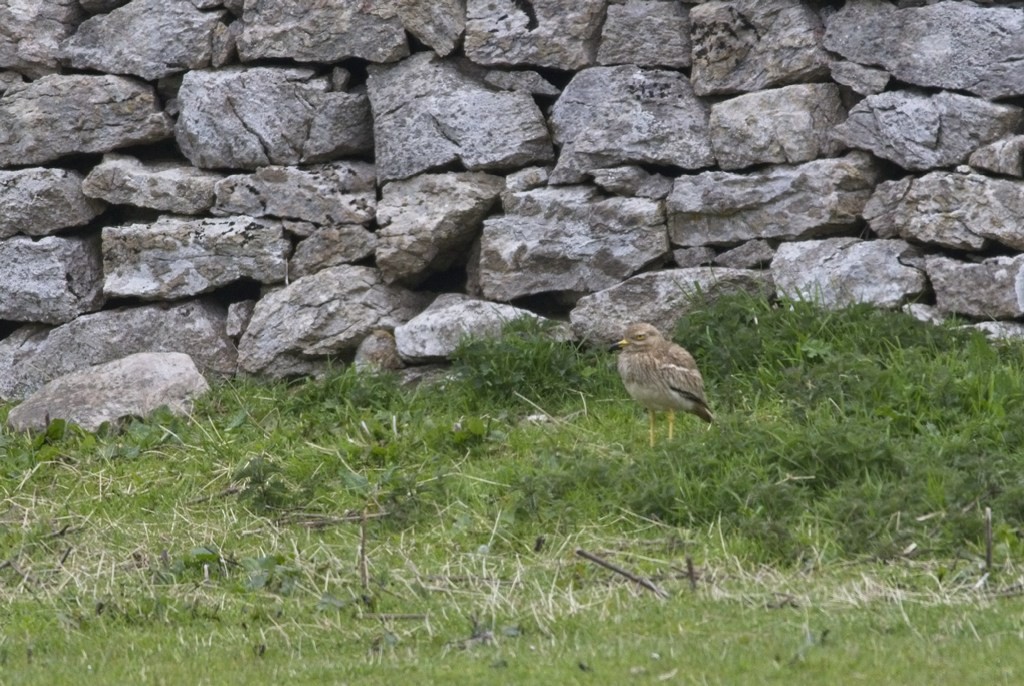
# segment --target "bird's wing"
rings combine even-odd
[[[659,371],[671,389],[703,405],[706,405],[706,399],[702,377],[691,354],[683,348],[673,345],[667,349],[663,359],[659,365]]]

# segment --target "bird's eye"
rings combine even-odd
[[[635,337],[636,340],[641,341],[645,339],[647,337],[646,334],[636,334]]]

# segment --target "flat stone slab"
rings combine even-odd
[[[186,415],[191,412],[193,400],[209,391],[209,386],[191,358],[184,353],[139,353],[66,375],[49,382],[10,411],[6,422],[13,431],[44,431],[51,420],[61,419],[93,432],[107,422],[114,424],[127,417],[146,417],[158,408],[165,407],[175,414]]]

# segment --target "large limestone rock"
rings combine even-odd
[[[395,330],[398,353],[405,361],[422,362],[449,359],[464,339],[497,337],[507,323],[524,317],[540,318],[532,312],[506,304],[494,303],[459,294],[441,294],[425,310]],[[560,337],[565,337],[567,332],[563,330]]]
[[[408,180],[391,182],[384,187],[377,212],[379,242],[376,251],[376,263],[387,283],[400,282],[412,285],[420,282],[432,272],[444,270],[461,258],[479,232],[483,220],[504,188],[504,178],[488,174],[469,172],[467,173],[423,174]]]
[[[819,81],[828,75],[830,58],[821,43],[823,28],[816,12],[807,4],[798,0],[716,0],[695,6],[690,11],[692,50],[692,78],[694,90],[698,95],[724,94],[753,91],[794,83]]]
[[[439,60],[433,53],[419,53],[393,66],[371,66],[367,85],[373,115],[378,177],[382,182],[406,178],[418,173],[459,162],[468,170],[504,170],[553,160],[554,156],[545,120],[529,93],[517,91],[495,92],[476,77],[461,70],[456,62]]]
[[[934,172],[919,178],[911,177],[880,184],[863,212],[872,229],[881,237],[899,237],[916,242],[931,244],[955,250],[979,251],[988,248],[990,239],[1017,250],[1024,250],[1024,226],[1020,223],[1024,213],[1024,182],[993,178],[978,174]]]
[[[325,268],[349,264],[365,260],[373,255],[378,246],[378,235],[359,225],[343,224],[336,226],[325,226],[315,229],[310,235],[299,242],[289,263],[288,270],[289,279],[295,279],[312,274]]]
[[[69,154],[105,152],[121,147],[155,142],[170,137],[172,130],[171,120],[160,108],[155,93],[151,87],[136,80],[118,76],[49,75],[32,82],[9,88],[0,99],[0,166],[41,164]]]
[[[397,12],[403,26],[421,42],[443,57],[453,52],[458,44],[465,29],[466,7],[466,0],[432,0],[428,3],[421,0],[397,0]]]
[[[417,315],[429,303],[429,296],[384,284],[378,270],[359,266],[341,266],[326,269],[296,280],[286,287],[264,296],[257,304],[248,326],[239,343],[239,365],[246,372],[276,377],[310,374],[322,369],[330,357],[354,350],[362,339],[375,329],[392,329]]]
[[[669,248],[662,204],[643,198],[601,198],[595,189],[584,187],[538,189],[505,195],[505,215],[485,220],[480,244],[479,281],[484,297],[499,301],[509,301],[523,296],[551,291],[572,294],[581,294],[607,288],[666,256]]]
[[[1024,175],[1024,135],[1015,135],[994,142],[978,149],[969,156],[968,163],[974,168],[998,174],[1020,177]]]
[[[930,95],[899,91],[891,91],[867,97],[850,110],[847,120],[835,128],[836,137],[849,146],[868,150],[909,170],[924,170],[955,165],[966,161],[969,155],[977,149],[1015,131],[1022,121],[1022,109],[1015,106],[992,103],[982,99],[946,92]]]
[[[234,168],[253,169],[263,166],[322,162],[342,156],[363,154],[373,148],[369,106],[365,94],[331,91],[328,76],[316,76],[312,69],[259,67],[243,68],[236,67],[213,71],[189,71],[183,78],[178,97],[181,110],[176,129],[177,141],[183,153],[194,165],[205,168]]]
[[[922,86],[968,91],[989,99],[1024,95],[1024,73],[1020,68],[1020,55],[1024,53],[1024,17],[1019,8],[979,7],[972,3],[950,2],[929,3],[923,7],[895,8],[891,3],[861,0],[849,3],[829,18],[824,39],[825,47],[855,62],[883,67],[901,81]]]
[[[190,0],[135,0],[110,12],[87,19],[62,46],[62,56],[74,68],[135,75],[147,80],[153,80],[191,69],[222,65],[228,60],[233,44],[226,22],[228,14],[225,10],[203,11]]]
[[[818,160],[795,166],[781,166],[747,174],[712,172],[678,177],[666,205],[672,244],[681,246],[732,245],[757,238],[796,239],[845,231],[855,227],[865,204],[871,195],[878,177],[878,169],[867,154],[853,153],[841,158]]]
[[[376,207],[375,172],[372,164],[360,162],[338,162],[301,168],[274,166],[260,168],[253,174],[229,176],[216,185],[216,203],[213,214],[229,215],[242,214],[256,217],[269,216],[308,222],[319,225],[366,224],[374,219]]]
[[[291,245],[285,237],[280,222],[243,216],[227,218],[184,219],[164,216],[153,223],[104,227],[102,232],[104,280],[104,290],[107,295],[169,300],[201,294],[241,279],[250,279],[263,283],[284,282]]]
[[[20,328],[0,342],[0,400],[20,399],[52,379],[74,371],[120,358],[136,352],[181,352],[189,354],[201,369],[221,376],[235,373],[237,356],[234,344],[225,333],[226,312],[223,307],[200,299],[177,304],[159,304],[102,311],[84,315],[55,328],[32,325]]]
[[[927,291],[927,280],[923,271],[908,264],[918,258],[918,251],[906,242],[896,239],[865,240],[848,237],[780,244],[771,265],[771,270],[778,296],[810,300],[825,308],[836,309],[862,303],[887,308],[896,308]]]
[[[649,272],[635,276],[612,287],[581,298],[569,315],[574,335],[596,342],[605,342],[620,339],[627,325],[639,321],[650,322],[663,331],[672,331],[680,318],[692,309],[724,295],[746,293],[761,297],[769,297],[773,291],[771,276],[767,271],[706,267],[693,267]]]
[[[14,0],[0,4],[0,70],[11,69],[33,78],[59,71],[59,42],[72,33],[85,16],[76,0]]]
[[[98,198],[114,204],[130,205],[180,214],[202,214],[213,206],[215,184],[224,177],[220,174],[201,170],[186,164],[174,161],[142,161],[132,156],[112,153],[103,156],[102,162],[91,170],[82,184],[82,191],[91,198]]]
[[[337,62],[351,58],[359,58],[374,62],[393,62],[409,54],[403,25],[395,14],[392,2],[353,2],[349,0],[323,0],[313,3],[308,0],[245,0],[243,16],[243,29],[238,40],[238,51],[242,61],[272,58],[286,58],[301,62]]]
[[[91,238],[49,236],[34,240],[26,236],[14,236],[0,242],[0,315],[0,320],[36,322],[55,324],[66,322],[83,313],[99,309],[103,304],[101,263],[98,242]]]
[[[48,383],[10,411],[7,420],[8,426],[15,431],[43,431],[53,419],[61,419],[93,432],[106,422],[113,424],[127,417],[144,417],[164,406],[176,415],[191,413],[194,399],[206,393],[210,387],[191,358],[184,353],[138,353],[120,359],[63,376]]]
[[[925,268],[935,293],[936,304],[940,312],[947,314],[957,314],[984,319],[1012,319],[1021,317],[1024,313],[1024,256],[989,258],[980,263],[971,263],[940,256],[929,256],[925,262]]]
[[[569,70],[578,69],[593,63],[598,46],[601,24],[604,19],[606,0],[533,0],[527,3],[516,0],[467,0],[467,11],[465,49],[467,57],[477,64],[492,65],[530,65]]]
[[[29,168],[15,171],[0,170],[0,239],[5,239],[17,233],[34,236],[48,235],[63,229],[86,224],[103,211],[105,204],[86,196],[83,192],[83,178],[79,173],[64,169]]]
[[[691,48],[688,9],[680,3],[660,0],[628,0],[620,4],[610,4],[607,9],[607,16],[603,25],[597,63],[602,65],[633,64],[638,66],[680,68],[689,67],[691,62]]]
[[[551,123],[555,140],[561,147],[558,163],[551,177],[552,183],[576,183],[582,181],[587,171],[629,163],[648,163],[694,169],[711,166],[714,162],[708,128],[709,107],[695,96],[686,75],[673,71],[646,69],[627,65],[616,67],[594,67],[577,73],[552,108]]]
[[[845,119],[846,111],[842,104],[838,87],[833,84],[800,84],[740,96],[712,105],[710,117],[710,137],[718,164],[723,169],[739,169],[757,164],[770,163],[793,164],[838,154],[845,147],[831,135],[833,127]]]

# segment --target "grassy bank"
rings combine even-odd
[[[0,597],[8,610],[0,621],[0,681],[7,683],[239,683],[285,678],[294,683],[390,683],[404,675],[428,682],[619,683],[627,679],[675,683],[820,683],[824,680],[919,683],[956,677],[964,683],[1016,683],[1024,672],[1018,590],[1024,493],[1020,448],[1024,434],[1024,347],[991,345],[980,336],[861,307],[825,314],[803,303],[771,304],[732,298],[687,316],[675,334],[700,362],[718,422],[709,429],[691,417],[680,422],[675,439],[647,448],[646,419],[621,388],[610,353],[549,341],[533,326],[514,326],[501,341],[467,343],[443,380],[409,390],[388,377],[360,376],[341,370],[320,380],[288,384],[222,383],[186,419],[158,416],[95,436],[55,422],[45,436],[0,435]],[[653,582],[668,599],[575,554],[581,548]],[[986,570],[983,509],[993,511],[993,564]]]

